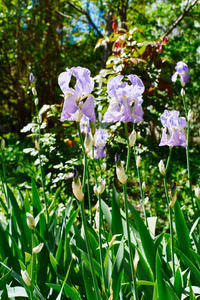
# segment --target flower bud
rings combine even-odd
[[[106,163],[102,163],[101,168],[101,172],[105,172],[106,170]]]
[[[142,188],[144,192],[146,189],[146,184],[144,180],[142,183]]]
[[[159,170],[160,172],[163,176],[166,175],[165,170],[166,172],[165,166],[162,159],[161,161],[160,159],[159,166]]]
[[[93,190],[96,196],[98,197],[98,190],[97,185],[94,185]]]
[[[31,286],[31,281],[27,271],[25,270],[26,271],[21,270],[21,274],[22,278],[26,285]]]
[[[135,250],[134,265],[134,277],[136,277],[137,268],[139,260],[140,260],[137,249]]]
[[[44,243],[40,243],[38,246],[34,247],[32,253],[33,251],[33,254],[39,253],[42,249],[44,245]]]
[[[136,132],[137,131],[133,130],[130,135],[129,138],[129,147],[135,146],[134,145],[136,141]]]
[[[29,213],[26,213],[27,219],[27,224],[29,228],[33,230],[35,226],[35,220],[33,216]]]
[[[74,114],[74,118],[76,122],[80,122],[81,118],[82,118],[83,114],[80,108],[78,108],[78,109]]]
[[[199,187],[195,187],[197,188],[194,188],[196,197],[200,200],[200,188]]]
[[[38,151],[40,151],[40,147],[39,142],[36,138],[35,141],[35,146]]]
[[[5,147],[5,141],[2,137],[1,144],[1,150],[3,151]]]
[[[170,207],[172,208],[174,206],[177,199],[177,198],[176,183],[174,183],[171,189],[169,196],[171,200],[169,204]]]
[[[191,121],[193,119],[194,115],[193,110],[190,109],[188,112],[188,116],[187,117],[188,121]]]
[[[79,178],[77,182],[74,182],[73,180],[72,185],[72,189],[73,193],[77,200],[82,201],[84,197],[84,195],[82,191],[82,187],[80,179]]]
[[[99,230],[99,211],[97,208],[95,215],[95,225],[97,229],[98,232]]]
[[[32,92],[33,96],[37,96],[37,92],[35,88],[36,87],[32,87]]]
[[[91,153],[92,147],[92,137],[90,133],[87,133],[84,141],[85,152],[87,155],[90,151]]]
[[[185,96],[185,91],[182,87],[181,91],[181,95],[182,97]]]
[[[36,106],[39,104],[39,99],[37,98],[35,98],[34,102]]]
[[[137,168],[139,168],[141,163],[141,156],[137,156],[136,163]]]
[[[124,168],[121,164],[121,166],[117,166],[116,168],[116,172],[118,180],[123,184],[125,184],[127,181],[127,175],[125,173]]]
[[[34,73],[30,73],[29,79],[30,81],[30,83],[34,84],[35,80],[35,78],[33,74]]]
[[[103,193],[105,189],[105,185],[106,183],[104,179],[101,179],[97,190],[98,194],[102,194]]]

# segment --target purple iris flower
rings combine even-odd
[[[179,112],[174,110],[173,111],[165,110],[163,114],[161,116],[161,122],[164,128],[163,129],[161,140],[159,146],[164,146],[166,145],[170,147],[177,146],[187,147],[185,131],[184,132],[184,128],[186,125],[186,121],[184,117],[177,117],[179,116]]]
[[[58,83],[61,89],[65,96],[65,99],[61,116],[61,122],[67,120],[80,122],[83,115],[87,116],[91,121],[96,121],[95,112],[95,104],[94,97],[90,94],[94,87],[94,80],[90,76],[90,71],[86,68],[78,67],[74,67],[70,69],[67,68],[66,71],[61,73],[58,78]],[[70,82],[73,75],[76,79],[76,83],[74,88],[69,87]],[[87,99],[84,101],[82,100]]]
[[[190,75],[188,73],[188,68],[187,64],[186,64],[181,61],[179,61],[176,66],[175,69],[176,71],[171,78],[171,81],[174,82],[177,80],[177,76],[180,75],[181,81],[181,85],[184,86],[185,86],[185,84],[189,81],[190,77]]]
[[[106,130],[102,129],[97,129],[94,137],[95,143],[94,156],[96,159],[100,159],[101,158],[106,157],[106,141],[108,137],[108,132]]]
[[[124,76],[119,75],[110,79],[107,84],[107,88],[108,94],[111,99],[108,109],[104,116],[104,122],[110,123],[119,121],[124,122],[130,122],[139,123],[143,121],[143,110],[141,105],[143,101],[142,96],[145,88],[143,83],[141,79],[137,76],[132,74],[127,77],[132,84],[130,85],[126,82],[121,82]]]

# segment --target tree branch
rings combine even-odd
[[[89,12],[82,9],[76,6],[72,3],[70,1],[66,1],[66,3],[70,5],[72,7],[77,11],[82,14],[85,15],[89,23],[101,38],[103,38],[104,37],[97,27],[94,23],[90,16]],[[65,15],[57,11],[57,13],[58,13],[63,16],[65,16]],[[67,15],[66,17],[68,17]]]
[[[164,35],[164,37],[169,35],[173,30],[182,20],[189,12],[197,2],[199,0],[194,0],[191,4],[189,8],[187,8],[189,1],[187,3],[183,13],[176,21],[171,27]]]

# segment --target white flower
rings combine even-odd
[[[96,196],[98,197],[98,189],[96,183],[93,188],[93,190]]]
[[[100,179],[100,182],[97,190],[98,192],[98,194],[102,194],[104,192],[105,188],[106,181],[104,179]]]
[[[200,200],[200,188],[199,187],[195,187],[197,188],[194,188],[196,197]]]
[[[194,115],[193,110],[190,109],[188,112],[188,116],[187,117],[188,121],[191,121],[193,119]]]
[[[35,98],[34,102],[36,106],[39,104],[39,99],[37,98]]]
[[[33,216],[29,213],[26,213],[27,219],[27,224],[29,228],[33,230],[35,226],[35,220]]]
[[[39,253],[42,249],[44,245],[44,243],[40,243],[38,246],[34,247],[32,253],[33,251],[33,254]]]
[[[27,271],[25,270],[26,271],[21,270],[21,274],[22,278],[26,285],[27,284],[29,286],[31,286],[31,281]]]
[[[163,160],[160,160],[159,164],[158,167],[159,165],[159,170],[160,172],[163,176],[166,175],[165,170],[166,172],[165,166]]]
[[[37,92],[35,88],[36,87],[32,87],[32,94],[35,96],[37,96]]]
[[[130,135],[129,138],[129,147],[135,146],[134,145],[136,141],[136,132],[137,131],[133,130]]]
[[[142,183],[142,188],[144,192],[146,189],[146,184],[144,180]]]

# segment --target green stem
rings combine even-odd
[[[169,197],[167,185],[167,176],[166,176],[169,165],[170,160],[172,151],[172,147],[170,147],[169,150],[169,154],[166,167],[164,178],[164,183],[166,196],[167,202],[169,213],[170,231],[170,238],[171,250],[172,268],[173,278],[175,278],[175,269],[174,252],[174,247],[173,230],[173,226],[172,213],[172,209],[169,205],[170,201],[169,202]]]
[[[124,127],[126,136],[127,146],[127,159],[126,168],[126,172],[127,174],[129,169],[130,163],[130,154],[131,150],[130,152],[129,142],[129,138],[128,134],[127,123],[124,123]]]
[[[130,229],[129,224],[128,207],[127,190],[127,185],[125,184],[123,185],[124,199],[125,206],[126,224],[127,229],[128,243],[129,253],[129,257],[131,272],[131,281],[133,281],[132,291],[133,293],[134,299],[138,299],[137,291],[134,276],[134,267],[133,262],[134,260],[132,250],[131,244]]]
[[[192,200],[192,204],[194,212],[195,212],[194,198],[193,197],[192,188],[191,173],[190,168],[189,151],[189,145],[190,129],[190,121],[187,121],[187,144],[186,151],[187,167],[188,175],[189,185],[189,189],[191,200]],[[188,118],[188,112],[185,99],[185,92],[183,88],[182,87],[183,92],[180,94],[182,94],[182,98],[185,111],[186,117],[187,120]]]
[[[86,240],[86,244],[91,270],[96,297],[97,300],[101,300],[100,292],[99,291],[98,284],[95,271],[92,255],[91,245],[87,228],[87,224],[86,220],[84,204],[84,200],[82,201],[81,202],[81,212],[83,224],[85,235]],[[79,122],[77,122],[77,126],[80,140],[82,148],[84,155],[84,163],[83,180],[83,184],[82,189],[84,194],[85,188],[86,179],[87,171],[87,156],[85,153],[85,149],[82,136],[81,133],[80,126]]]
[[[39,162],[40,166],[41,176],[42,185],[43,195],[45,203],[46,214],[47,218],[47,223],[48,225],[49,214],[48,216],[47,201],[45,191],[45,180],[43,172],[42,162],[41,160],[40,149],[38,149]],[[40,146],[40,141],[41,133],[40,120],[39,116],[38,105],[36,105],[36,109],[38,122],[39,133],[38,140],[39,148]]]
[[[101,196],[99,193],[98,197],[99,205],[99,238],[100,254],[100,259],[101,267],[102,277],[104,290],[106,291],[105,284],[105,278],[104,269],[103,258],[102,243],[101,234],[102,220],[102,216],[101,201]]]
[[[146,226],[148,225],[147,220],[146,210],[145,208],[144,201],[145,203],[144,196],[142,186],[140,174],[140,171],[138,167],[136,165],[137,171],[139,184],[141,197],[141,203],[145,219],[145,222]]]
[[[32,284],[30,289],[31,295],[31,299],[33,299],[33,286],[35,282],[34,275],[35,262],[35,258],[33,253],[34,243],[34,232],[32,229],[31,234],[32,250],[31,266],[31,284]]]
[[[95,295],[96,293],[96,298],[97,300],[101,300],[101,298],[98,286],[95,270],[93,261],[91,248],[87,226],[85,212],[84,205],[84,201],[81,201],[81,212],[83,224],[85,234],[87,250],[89,258],[89,259],[91,270],[94,285]]]
[[[3,150],[1,150],[2,162],[3,176],[1,176],[1,178],[3,190],[5,197],[7,205],[8,211],[10,213],[11,213],[10,208],[10,204],[8,196],[7,187],[6,169],[5,167],[4,156]],[[3,182],[4,183],[5,181],[5,188],[4,186]]]

